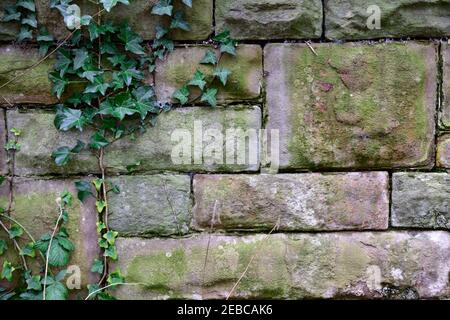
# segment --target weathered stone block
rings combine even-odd
[[[450,134],[446,134],[446,135],[441,136],[438,138],[437,151],[437,155],[436,159],[437,163],[437,166],[443,168],[450,168]]]
[[[222,0],[216,2],[215,14],[217,34],[225,30],[230,30],[233,37],[237,39],[280,39],[289,38],[293,39],[310,38],[319,38],[322,34],[322,2],[319,0]]]
[[[268,128],[280,131],[280,169],[327,168],[379,168],[432,166],[436,93],[436,46],[413,42],[409,43],[386,43],[371,45],[348,43],[340,45],[332,44],[318,44],[312,49],[302,44],[270,44],[265,47],[265,69],[268,73],[267,86]]]
[[[97,244],[95,198],[91,198],[82,204],[76,199],[76,192],[73,181],[63,180],[37,180],[17,178],[14,183],[14,187],[13,218],[20,222],[37,241],[42,235],[52,232],[59,214],[58,206],[56,200],[60,196],[63,191],[67,190],[72,193],[74,199],[72,207],[68,208],[69,218],[67,229],[71,240],[75,246],[69,266],[75,266],[74,270],[80,271],[82,288],[84,289],[87,284],[98,281],[99,276],[90,272],[91,267],[93,260],[99,256],[100,252]],[[7,197],[4,193],[2,197]]]
[[[394,173],[393,177],[392,196],[392,225],[396,227],[437,228],[450,229],[450,174],[444,173],[412,173]]]
[[[450,35],[450,0],[439,1],[433,0],[399,0],[395,1],[387,0],[376,0],[368,2],[356,0],[325,0],[325,23],[326,37],[330,39],[367,39],[391,37],[397,38],[404,37],[438,37]]]
[[[450,130],[450,45],[447,43],[442,43],[443,65],[443,70],[442,93],[443,93],[442,100],[442,108],[440,114],[440,127],[445,130]]]
[[[212,224],[214,229],[237,230],[269,230],[278,224],[278,230],[297,231],[342,230],[387,229],[389,216],[388,183],[388,175],[384,172],[369,172],[365,173],[329,174],[312,173],[308,174],[252,175],[196,175],[194,179],[194,189],[195,205],[193,211],[195,228],[208,230]]]
[[[217,80],[213,84],[220,89],[218,95],[218,101],[223,102],[248,100],[252,100],[256,99],[260,96],[262,83],[262,48],[258,45],[240,45],[237,50],[237,56],[224,55],[220,62],[220,66],[228,69],[232,72],[225,87]],[[182,87],[193,78],[194,73],[197,69],[202,71],[207,77],[207,82],[211,81],[213,70],[212,66],[202,65],[200,63],[209,47],[196,47],[180,48],[175,51],[164,61],[159,63],[157,67],[157,71],[155,80],[156,84],[156,92],[160,100],[178,102],[172,99],[173,93]],[[200,91],[198,88],[192,87],[192,94],[190,98],[199,97]]]
[[[158,0],[134,0],[131,5],[127,5],[119,4],[111,10],[111,13],[105,13],[101,16],[116,23],[120,23],[126,20],[129,22],[134,31],[147,40],[155,38],[157,25],[168,25],[169,20],[165,17],[156,16],[151,14],[151,9]],[[193,2],[193,8],[191,9],[182,4],[181,1],[176,1],[174,5],[174,10],[182,10],[186,15],[185,19],[191,25],[191,31],[186,31],[178,30],[169,36],[175,40],[202,40],[207,39],[212,32],[213,24],[213,0],[197,0]],[[63,19],[58,11],[50,9],[50,0],[36,0],[39,22],[48,28],[49,31],[60,39],[67,36],[70,32],[64,26]],[[92,15],[98,12],[98,6],[87,0],[78,0],[71,2],[80,6],[82,15],[88,14]]]
[[[50,58],[33,68],[29,68],[38,62],[40,58],[37,50],[33,49],[23,49],[13,46],[4,46],[0,48],[0,86],[17,77],[14,81],[4,87],[0,88],[0,105],[5,105],[9,106],[13,104],[51,104],[57,102],[56,98],[52,96],[51,92],[52,84],[48,77],[48,73],[53,67],[55,60]]]
[[[150,176],[122,176],[108,180],[119,187],[121,192],[117,194],[110,193],[109,202],[110,213],[109,222],[111,228],[119,232],[121,236],[152,236],[157,235],[161,236],[178,235],[182,235],[188,233],[191,217],[190,178],[188,175],[154,175]]]
[[[242,237],[201,235],[187,239],[145,240],[134,238],[129,239],[121,238],[117,244],[120,258],[118,265],[125,274],[127,282],[144,283],[143,287],[131,286],[120,286],[114,293],[121,299],[153,299],[186,298],[198,299],[225,298],[248,265],[249,268],[234,292],[232,298],[265,298],[278,299],[351,297],[402,299],[447,297],[450,293],[448,274],[450,270],[450,234],[442,231],[416,233],[398,232],[370,232],[350,233],[254,235]],[[209,254],[204,267],[207,250]]]
[[[0,4],[0,41],[11,41],[16,39],[18,34],[19,34],[19,24],[15,22],[2,22],[5,15],[5,10],[7,7],[12,5],[16,3],[16,0],[2,0]]]
[[[116,142],[108,148],[105,157],[106,170],[110,173],[127,173],[127,166],[134,166],[137,172],[144,172],[166,170],[171,170],[187,172],[196,171],[216,171],[220,172],[255,171],[259,169],[259,158],[255,163],[248,160],[244,163],[226,161],[224,145],[234,137],[225,135],[228,129],[239,128],[245,132],[249,129],[258,130],[261,126],[261,110],[257,107],[236,106],[225,108],[193,107],[185,108],[178,108],[166,113],[161,114],[155,127],[148,128],[146,132],[132,142],[128,137]],[[96,157],[88,151],[84,151],[66,166],[60,168],[54,164],[51,153],[58,148],[64,146],[74,146],[79,139],[87,143],[92,133],[85,129],[82,133],[77,131],[65,132],[58,132],[53,125],[54,113],[48,112],[31,112],[23,113],[12,110],[8,112],[8,127],[15,127],[23,131],[20,139],[22,147],[21,151],[16,153],[16,174],[21,175],[42,175],[54,173],[65,174],[90,174],[99,173]],[[218,160],[216,154],[208,152],[215,146],[223,151],[222,161]],[[222,139],[211,141],[209,135],[213,133],[223,134]],[[177,153],[171,154],[181,148],[187,152],[180,158]],[[247,153],[251,146],[246,145],[245,149]],[[174,132],[179,134],[172,137]],[[252,147],[258,149],[258,145]]]

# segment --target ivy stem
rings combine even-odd
[[[114,283],[107,285],[94,291],[90,293],[89,294],[85,299],[85,300],[89,300],[89,298],[97,293],[102,291],[106,289],[114,286],[123,285],[135,286],[140,285],[146,285],[143,283]]]
[[[28,268],[26,260],[24,256],[22,255],[20,255],[20,247],[17,242],[16,239],[12,238],[13,243],[15,247],[15,248],[19,254],[21,258],[23,266],[26,271],[28,271]],[[11,235],[9,230],[5,224],[0,220],[0,225],[10,237],[11,239]]]
[[[46,289],[48,273],[49,260],[49,256],[53,240],[57,232],[60,221],[62,218],[64,211],[62,204],[62,200],[58,198],[59,211],[59,215],[56,223],[49,241],[48,250],[47,248],[45,263],[45,270],[43,288],[43,300],[46,300]]]

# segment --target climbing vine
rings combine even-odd
[[[57,61],[49,77],[53,85],[52,92],[59,100],[54,121],[55,127],[60,131],[86,131],[90,133],[89,141],[78,140],[76,145],[55,147],[52,157],[58,166],[64,166],[75,160],[81,152],[92,152],[97,158],[99,176],[89,181],[76,181],[77,198],[82,202],[91,197],[96,198],[98,244],[103,254],[93,261],[91,271],[99,274],[99,281],[88,285],[88,299],[110,299],[114,298],[103,288],[112,288],[126,282],[119,270],[109,270],[110,262],[119,259],[115,243],[119,233],[109,228],[108,219],[109,213],[108,196],[112,193],[120,193],[119,187],[108,182],[106,156],[109,147],[124,138],[133,140],[156,124],[158,115],[175,107],[191,104],[199,101],[215,107],[220,86],[225,86],[231,71],[220,66],[221,56],[226,55],[236,55],[236,43],[227,31],[218,35],[209,42],[215,49],[208,49],[200,64],[212,66],[212,78],[197,70],[190,81],[174,92],[173,101],[159,101],[153,86],[158,60],[163,60],[177,47],[169,36],[173,30],[180,29],[189,33],[191,29],[185,18],[183,11],[175,10],[174,0],[158,0],[147,14],[166,16],[169,21],[157,27],[153,41],[144,41],[130,26],[127,21],[116,23],[108,19],[108,13],[118,5],[133,5],[131,0],[89,0],[98,7],[94,15],[80,15],[72,0],[51,0],[50,6],[61,13],[69,33],[67,37],[57,43],[44,27],[37,32],[36,8],[33,0],[19,0],[14,6],[7,9],[5,21],[20,21],[22,28],[17,41],[36,40],[40,47],[40,52],[44,59],[52,53],[56,53]],[[67,208],[73,201],[68,192],[64,192],[58,200],[58,217],[54,230],[37,241],[33,240],[23,248],[16,242],[19,251],[31,258],[33,251],[37,249],[45,262],[43,270],[33,273],[26,265],[25,259],[22,267],[16,267],[5,259],[1,278],[12,282],[14,270],[21,270],[21,279],[26,285],[5,293],[0,292],[2,298],[66,299],[68,295],[67,288],[61,281],[64,277],[64,270],[54,275],[50,267],[62,268],[67,265],[74,247],[64,226],[68,220]],[[22,236],[22,228],[13,223],[9,228],[5,225],[4,229],[12,240]],[[179,0],[186,10],[194,10],[192,0]],[[17,141],[9,141],[7,147],[15,151],[21,146]],[[0,239],[0,255],[5,254],[7,247],[6,241]],[[1,218],[10,218],[10,207]],[[193,96],[193,88],[200,88],[200,94]],[[135,164],[127,169],[133,170],[140,164]]]

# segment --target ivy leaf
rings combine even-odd
[[[64,107],[62,104],[57,107],[57,111],[54,122],[55,126],[58,130],[67,131],[73,128],[76,128],[82,131],[83,126],[87,121],[81,110],[73,109]]]
[[[30,11],[35,12],[36,9],[35,6],[34,0],[19,0],[16,5],[18,7],[22,7]]]
[[[3,267],[0,279],[5,279],[11,282],[13,278],[13,272],[16,270],[9,261],[5,260],[3,264]]]
[[[70,69],[72,62],[72,56],[71,52],[65,49],[59,49],[57,55],[57,61],[55,65],[55,69],[60,72],[60,77],[63,77]]]
[[[77,190],[77,195],[78,199],[82,202],[87,198],[94,195],[92,192],[90,183],[86,181],[78,181],[74,183]]]
[[[223,53],[227,53],[234,56],[236,55],[236,43],[234,40],[230,40],[220,45],[220,52]]]
[[[134,107],[134,101],[131,96],[130,92],[124,92],[119,94],[112,98],[109,98],[100,105],[100,109],[98,113],[105,115],[110,115],[122,121],[126,115],[132,115],[138,112]]]
[[[217,59],[216,55],[214,51],[210,49],[208,49],[205,54],[205,55],[201,61],[200,63],[203,64],[209,64],[216,65],[217,63]]]
[[[82,48],[84,49],[78,49],[74,50],[75,54],[74,63],[74,70],[77,70],[84,66],[85,62],[89,59],[89,55],[86,49]]]
[[[172,0],[159,0],[152,8],[152,9],[151,13],[157,15],[165,15],[172,16],[172,12],[173,8],[172,4]]]
[[[98,38],[101,34],[104,34],[104,31],[97,23],[93,22],[88,25],[88,30],[90,37],[91,42]]]
[[[106,207],[106,203],[105,202],[101,200],[97,200],[96,203],[96,208],[98,213],[101,213],[104,209]]]
[[[218,77],[222,84],[225,86],[227,82],[228,78],[228,77],[231,73],[232,72],[228,69],[224,68],[216,68],[214,71],[214,76]]]
[[[106,239],[110,246],[115,244],[115,241],[118,235],[118,232],[110,230],[102,236],[104,237],[102,238]]]
[[[23,25],[20,30],[20,32],[17,39],[18,42],[21,42],[27,39],[33,39],[33,35],[32,32],[28,26],[24,25]]]
[[[107,282],[109,285],[116,284],[124,283],[125,282],[125,278],[122,275],[120,269],[118,269],[113,272],[111,272],[107,279]]]
[[[60,282],[54,282],[54,283],[46,287],[46,300],[66,300],[69,292],[66,286],[64,285]]]
[[[16,21],[20,21],[21,13],[18,11],[16,6],[7,6],[5,10],[5,14],[2,20],[4,22]]]
[[[99,93],[103,95],[104,96],[105,95],[108,88],[109,88],[109,84],[107,83],[105,83],[104,78],[101,76],[97,76],[95,79],[94,77],[94,81],[85,88],[84,93]]]
[[[213,37],[213,40],[220,43],[225,43],[231,40],[230,33],[230,31],[228,30],[226,30]]]
[[[37,28],[37,22],[36,15],[33,13],[32,13],[27,16],[27,17],[22,19],[21,22],[22,25],[28,25],[33,28]]]
[[[48,261],[49,265],[56,267],[61,267],[67,265],[70,259],[70,252],[74,249],[73,246],[69,240],[62,237],[55,237],[52,242],[52,244],[49,251],[48,248],[50,243],[50,239],[41,239],[36,243],[36,247],[46,256],[48,250]]]
[[[33,290],[38,291],[42,290],[41,277],[40,275],[35,275],[26,280],[27,286],[27,290]]]
[[[183,4],[184,4],[189,7],[192,8],[192,0],[182,0]]]
[[[126,50],[138,55],[145,55],[145,53],[144,49],[141,45],[143,41],[142,38],[135,33],[133,31],[129,25],[125,23],[121,26],[120,31],[118,38],[123,42],[125,46],[125,50]]]
[[[0,240],[0,256],[4,254],[6,251],[8,247],[6,241],[1,239]]]
[[[59,74],[61,73],[53,72],[49,74],[49,79],[53,82],[52,93],[56,95],[58,99],[60,99],[66,87],[66,86],[70,83]]]
[[[129,1],[127,0],[100,0],[100,1],[103,5],[103,6],[107,12],[110,12],[112,8],[118,4],[119,2],[128,5],[129,3]]]
[[[97,233],[99,233],[99,235],[102,231],[106,229],[106,225],[102,222],[98,222],[96,223]]]
[[[34,258],[36,256],[34,248],[34,244],[32,243],[28,243],[22,248],[21,249],[19,254],[23,256],[28,256]]]
[[[117,260],[118,256],[117,250],[115,246],[109,246],[109,247],[105,249],[104,254],[105,257],[108,257],[112,259],[113,260]]]
[[[176,12],[173,19],[172,19],[170,27],[172,29],[180,29],[186,31],[190,31],[191,29],[190,25],[185,21],[184,17],[184,13],[181,11],[176,11]]]
[[[218,89],[214,88],[209,88],[206,92],[202,94],[201,98],[201,102],[206,102],[212,106],[213,107],[215,107],[217,104],[217,99],[216,94],[217,96]]]
[[[203,90],[207,83],[205,80],[205,75],[199,70],[197,70],[194,75],[194,77],[188,84],[192,86],[196,86]]]
[[[95,259],[91,268],[91,272],[96,273],[102,274],[104,269],[104,266],[103,261],[99,260],[100,259]]]
[[[92,137],[91,135],[90,146],[91,148],[96,150],[100,150],[101,148],[105,147],[110,144],[109,143],[108,141],[101,132],[96,132]]]
[[[164,37],[167,33],[168,34],[169,31],[170,30],[160,25],[159,24],[156,28],[156,39],[160,39]]]
[[[187,86],[184,86],[178,90],[174,93],[173,98],[177,99],[182,105],[186,104],[188,102],[189,98],[189,90]]]
[[[63,166],[67,164],[70,159],[70,157],[71,151],[69,147],[60,147],[52,153],[52,157],[53,157],[57,166]]]
[[[23,230],[19,225],[15,224],[13,224],[10,229],[9,231],[9,235],[10,239],[14,239],[19,237],[22,236],[24,231]]]

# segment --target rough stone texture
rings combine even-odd
[[[437,166],[443,168],[450,168],[450,134],[446,134],[446,135],[441,136],[438,138],[437,151],[437,155],[436,159],[437,163]]]
[[[156,28],[159,24],[167,25],[169,20],[165,17],[161,17],[151,14],[151,9],[158,0],[134,0],[131,5],[118,4],[111,12],[104,15],[106,19],[110,19],[117,23],[128,20],[132,28],[146,40],[155,38]],[[190,9],[182,4],[181,1],[176,1],[174,6],[176,10],[182,10],[186,16],[186,20],[191,26],[191,31],[188,32],[180,30],[172,33],[170,37],[175,40],[202,40],[207,39],[212,32],[213,26],[213,0],[197,0],[193,2],[193,8]],[[49,4],[50,0],[36,0],[39,22],[47,27],[49,31],[59,38],[63,38],[68,35],[68,31],[62,27],[64,23],[60,13],[56,10],[51,10]],[[72,2],[80,6],[82,15],[87,14],[95,14],[98,10],[97,6],[93,4],[88,0],[77,0]]]
[[[0,49],[0,84],[2,85],[15,77],[19,77],[12,83],[0,89],[0,105],[23,104],[50,104],[58,102],[51,94],[52,85],[48,77],[48,72],[52,69],[55,62],[52,58],[48,59],[42,63],[35,67],[27,70],[26,69],[35,64],[39,61],[40,57],[37,50],[31,48],[27,49],[23,49],[13,46],[2,46]],[[18,76],[26,71],[26,75]]]
[[[314,53],[308,46],[301,44],[268,44],[265,49],[265,69],[268,73],[267,86],[268,118],[268,128],[280,130],[280,169],[325,168],[387,168],[431,166],[433,161],[434,120],[436,97],[436,45],[412,43],[386,43],[371,45],[349,43],[340,45],[332,44],[314,45]]]
[[[235,57],[226,54],[221,60],[220,66],[227,68],[232,72],[225,87],[217,80],[214,84],[220,89],[218,95],[218,101],[221,102],[248,100],[256,99],[260,96],[262,83],[262,48],[258,45],[240,45],[237,50],[237,56]],[[200,64],[208,48],[206,47],[189,47],[187,48],[179,48],[172,53],[165,62],[160,62],[157,68],[155,81],[158,98],[163,101],[171,100],[173,93],[191,80],[196,70],[199,69],[206,75],[209,83],[214,67]],[[200,90],[193,87],[191,98],[199,96]]]
[[[199,121],[199,128],[203,128],[203,133],[206,137],[208,130],[218,129],[225,135],[225,130],[233,128],[240,128],[244,130],[261,128],[261,110],[257,107],[234,106],[226,108],[192,107],[175,109],[170,112],[162,114],[158,119],[157,125],[132,142],[127,138],[117,142],[109,148],[105,156],[105,163],[109,173],[128,173],[127,166],[139,164],[136,168],[136,172],[143,172],[163,170],[172,170],[189,172],[196,171],[215,171],[222,172],[255,171],[259,169],[259,162],[242,164],[232,163],[213,163],[214,156],[206,154],[206,147],[213,144],[205,137],[203,162],[199,164],[177,164],[173,162],[172,157],[173,148],[180,144],[182,140],[171,140],[174,130],[188,130],[193,145],[194,121]],[[77,132],[58,132],[53,126],[54,112],[34,112],[22,113],[12,110],[8,113],[8,127],[15,127],[23,130],[21,138],[22,150],[16,154],[16,174],[21,175],[43,175],[52,173],[69,174],[98,173],[97,158],[87,151],[80,154],[66,166],[57,168],[50,154],[60,146],[75,146],[77,139],[88,141],[90,136],[89,131]],[[223,149],[222,142],[219,149]],[[190,142],[183,140],[186,144]]]
[[[443,65],[443,80],[442,91],[443,95],[442,100],[442,109],[440,115],[440,125],[442,129],[446,130],[450,130],[450,45],[447,43],[442,43]]]
[[[386,172],[370,172],[366,173],[328,174],[313,173],[309,174],[253,175],[196,175],[194,179],[194,189],[195,205],[193,210],[194,222],[195,227],[199,229],[210,229],[212,218],[214,229],[237,230],[271,230],[278,222],[280,230],[295,231],[387,229],[389,214],[388,185],[388,176]]]
[[[229,29],[234,38],[239,39],[279,39],[290,38],[294,39],[309,38],[319,38],[322,34],[322,1],[318,0],[222,0],[216,2],[215,14],[216,22],[216,34]]]
[[[109,223],[111,228],[119,232],[121,236],[148,236],[157,235],[162,236],[186,234],[189,230],[189,226],[191,218],[190,179],[189,175],[153,175],[151,176],[122,176],[117,178],[109,179],[111,183],[119,186],[121,193],[117,194],[110,193],[110,199],[109,204],[110,212]]]
[[[98,280],[98,274],[94,274],[90,272],[91,265],[94,259],[100,254],[97,244],[95,200],[92,198],[82,204],[76,199],[76,192],[73,181],[61,180],[35,180],[20,178],[16,178],[14,185],[14,211],[12,216],[22,224],[31,234],[35,239],[39,239],[43,234],[48,233],[52,231],[59,213],[56,199],[65,190],[70,191],[74,197],[73,206],[69,208],[69,223],[67,227],[70,238],[76,248],[68,265],[75,265],[79,267],[81,271],[81,285],[85,286]],[[7,195],[3,194],[3,198]]]
[[[6,137],[5,114],[4,110],[0,110],[0,174],[4,174],[8,172],[7,163],[7,153],[4,147],[6,143],[5,139]]]
[[[15,40],[19,32],[19,27],[18,23],[14,22],[1,22],[2,21],[5,14],[5,10],[7,7],[12,5],[16,3],[16,0],[3,0],[0,2],[0,41],[10,41]]]
[[[391,37],[397,38],[404,37],[438,37],[450,35],[450,0],[375,0],[368,2],[357,0],[325,0],[325,23],[326,37],[330,39],[369,39]],[[381,14],[380,28],[371,30],[367,26],[369,17],[373,15],[374,11],[369,7],[374,5],[378,6]]]
[[[213,235],[209,240],[208,234],[187,239],[165,240],[119,239],[117,244],[120,257],[119,264],[126,276],[126,281],[144,283],[146,287],[126,286],[119,287],[115,292],[120,299],[215,298],[225,298],[250,261],[254,257],[245,276],[235,290],[233,298],[330,298],[334,297],[381,298],[432,298],[449,296],[450,292],[448,273],[450,269],[450,233],[441,231],[419,233],[397,232],[375,233],[365,232],[355,233],[299,234],[260,235],[239,237]],[[208,242],[209,252],[204,277],[203,270]]]
[[[392,225],[396,227],[435,228],[439,228],[450,229],[450,174],[446,173],[394,173],[393,177],[392,196]]]

